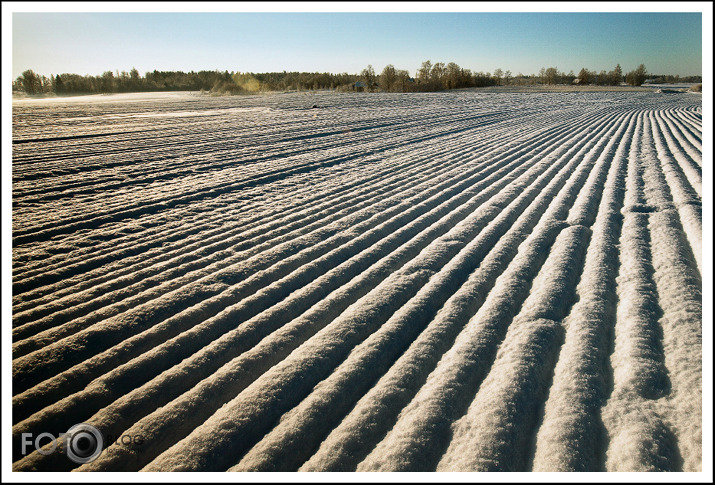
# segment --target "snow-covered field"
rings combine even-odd
[[[700,95],[619,92],[499,94],[463,92],[420,94],[281,94],[245,97],[215,97],[179,94],[15,101],[13,108],[12,226],[13,230],[12,426],[14,470],[157,471],[701,471],[702,467],[702,103]],[[104,434],[106,448],[97,460],[80,466],[58,452],[21,454],[21,434],[62,433],[78,422],[94,425]]]

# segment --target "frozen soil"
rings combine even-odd
[[[18,100],[13,105],[12,216],[13,470],[27,471],[702,471],[702,97],[692,93],[641,92],[455,92],[416,94],[289,93],[239,97],[213,97],[184,93]],[[129,436],[139,440],[108,440],[98,459],[80,466],[60,453],[21,453],[21,434],[62,433],[81,421],[96,426],[106,437]]]

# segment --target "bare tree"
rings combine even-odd
[[[23,89],[25,93],[31,95],[39,93],[42,91],[41,79],[33,70],[29,69],[22,73],[22,75],[20,78]]]
[[[53,92],[53,82],[52,78],[49,78],[43,75],[39,76],[40,82],[40,87],[41,85],[40,92],[43,93],[48,93]]]
[[[407,70],[398,70],[396,74],[396,83],[400,86],[401,92],[406,92],[409,90],[410,82],[409,74]]]
[[[501,81],[504,74],[501,68],[497,68],[494,72],[494,75],[493,73],[497,85],[501,85]]]
[[[640,64],[637,69],[628,73],[626,77],[626,81],[633,86],[638,86],[642,85],[645,81],[647,77],[647,72],[646,68],[644,64]]]
[[[559,75],[558,70],[556,67],[550,67],[545,70],[544,74],[544,78],[545,84],[557,84],[558,82]]]
[[[445,87],[444,79],[446,70],[443,62],[438,62],[433,65],[430,75],[430,79],[433,89],[440,89]]]
[[[462,69],[454,62],[450,62],[446,67],[446,85],[447,89],[455,89],[463,86],[463,80]]]
[[[375,72],[372,66],[368,64],[367,68],[363,69],[361,73],[361,76],[365,83],[368,91],[372,92],[376,83],[376,77]]]
[[[504,75],[505,85],[509,85],[512,78],[512,74],[510,70],[508,70],[504,72]]]
[[[388,64],[383,70],[380,76],[379,82],[380,86],[383,91],[389,92],[393,91],[397,78],[397,72],[395,68],[392,64]]]
[[[421,66],[417,72],[417,78],[420,84],[423,85],[429,86],[430,82],[430,78],[432,67],[431,61],[428,60],[423,62]]]

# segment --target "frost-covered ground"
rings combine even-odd
[[[493,94],[466,91],[434,94],[287,94],[220,98],[185,94],[117,96],[17,101],[13,107],[13,404],[13,470],[143,471],[700,471],[702,467],[702,101],[698,93],[621,92]],[[79,422],[93,424],[107,436],[130,436],[141,440],[110,442],[98,459],[81,467],[60,453],[21,455],[21,433],[60,433]]]

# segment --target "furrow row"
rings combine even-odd
[[[590,471],[700,471],[702,467],[702,111],[697,94],[634,93],[484,94],[460,91],[414,95],[293,94],[224,98],[189,96],[145,102],[55,105],[20,103],[13,107],[13,339],[12,458],[14,471]],[[107,440],[98,458],[81,465],[52,450],[68,446],[66,430],[79,422],[97,427]],[[26,453],[27,434],[59,434],[58,441]]]

